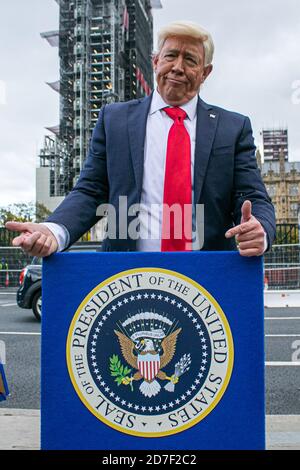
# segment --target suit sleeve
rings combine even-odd
[[[252,204],[252,212],[262,225],[267,235],[268,247],[270,248],[275,238],[276,232],[276,225],[274,208],[270,198],[268,195],[259,170],[257,164],[255,153],[255,148],[251,124],[249,118],[245,116],[244,124],[236,144],[235,153],[234,181],[233,204],[233,216],[235,224],[240,224],[241,218],[241,209],[242,205],[245,200],[250,200]]]
[[[105,106],[100,111],[96,126],[93,132],[88,155],[84,167],[81,172],[77,183],[72,190],[48,219],[46,221],[61,224],[68,230],[70,237],[69,246],[75,242],[94,225],[101,218],[95,215],[99,205],[107,203],[109,190],[108,183],[106,153],[106,140],[104,124],[104,120]]]

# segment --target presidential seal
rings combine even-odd
[[[211,294],[193,280],[176,272],[160,268],[138,268],[122,272],[106,280],[94,288],[77,309],[70,326],[67,342],[67,364],[72,383],[81,401],[97,418],[118,431],[137,436],[150,437],[159,437],[178,433],[193,426],[206,417],[220,401],[229,383],[233,365],[233,343],[230,328],[224,312]]]

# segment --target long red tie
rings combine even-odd
[[[192,222],[192,194],[191,171],[191,148],[190,137],[184,125],[184,120],[187,116],[186,112],[178,107],[164,109],[168,116],[174,120],[174,122],[169,132],[167,146],[167,152],[165,170],[162,228],[161,251],[191,251]]]

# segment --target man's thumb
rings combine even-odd
[[[9,230],[13,231],[22,232],[28,231],[28,227],[26,223],[18,222],[10,221],[12,222],[7,222],[5,225],[5,227]]]
[[[243,223],[248,221],[249,220],[250,220],[252,214],[251,213],[252,206],[251,201],[247,200],[243,203],[241,211],[242,215],[242,217],[241,222]]]

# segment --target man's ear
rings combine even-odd
[[[154,71],[156,71],[156,69],[159,57],[159,54],[153,54],[152,59],[152,66]]]
[[[213,66],[214,65],[210,64],[208,65],[204,68],[204,69],[202,77],[202,84],[205,81],[208,76],[212,71],[213,70]]]

